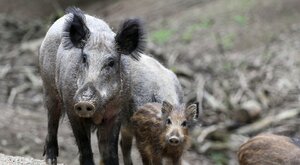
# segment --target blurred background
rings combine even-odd
[[[157,59],[177,74],[185,92],[185,98],[187,102],[199,101],[203,108],[199,125],[192,133],[193,143],[192,147],[184,157],[185,161],[190,164],[215,165],[237,165],[236,154],[238,147],[250,137],[263,132],[270,132],[293,137],[300,137],[299,133],[300,123],[298,119],[300,112],[299,100],[300,62],[299,54],[300,46],[300,0],[167,0],[162,1],[144,0],[88,0],[84,1],[74,0],[65,1],[61,0],[0,0],[0,141],[0,153],[12,155],[27,156],[42,159],[44,140],[46,136],[47,128],[46,110],[43,106],[42,91],[42,84],[38,71],[38,48],[49,26],[58,18],[64,14],[64,9],[68,6],[78,6],[87,13],[94,15],[104,20],[116,31],[119,25],[125,18],[134,17],[142,18],[146,25],[148,40],[146,52]],[[66,117],[60,126],[58,136],[60,151],[59,162],[67,164],[78,164],[77,148]],[[98,151],[95,136],[93,142],[95,162],[98,162]],[[140,157],[135,150],[132,157]]]

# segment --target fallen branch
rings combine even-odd
[[[8,99],[7,103],[10,105],[13,105],[13,103],[17,94],[22,92],[29,88],[30,88],[31,85],[28,83],[24,83],[26,84],[23,84],[19,86],[12,89],[8,98]]]
[[[245,143],[250,138],[241,135],[231,134],[230,133],[229,138],[227,141],[220,141],[216,142],[208,140],[201,144],[197,145],[196,150],[201,154],[202,154],[208,151],[213,151],[228,150],[237,151],[241,144]]]
[[[294,117],[300,114],[300,109],[290,109],[288,110],[284,110],[280,113],[279,114],[274,116],[275,115],[268,115],[267,117],[257,121],[257,122],[251,124],[246,126],[244,126],[236,130],[238,131],[235,131],[239,134],[246,134],[255,133],[260,131],[275,123],[277,123],[283,120],[289,119]]]
[[[9,64],[7,64],[3,67],[1,67],[0,75],[0,79],[6,78],[5,77],[7,74],[11,69],[11,65]]]
[[[41,86],[42,86],[42,83],[40,79],[34,74],[32,69],[28,67],[25,67],[24,70],[25,74],[32,83],[34,87]]]
[[[220,128],[221,127],[217,125],[214,125],[210,126],[206,128],[202,131],[201,132],[199,136],[198,136],[196,141],[198,142],[196,143],[202,143],[204,141],[207,136],[213,132],[214,132]]]
[[[197,75],[196,80],[197,87],[196,92],[197,90],[196,99],[199,104],[199,109],[200,115],[199,113],[200,117],[203,112],[203,104],[204,92],[205,80],[203,76],[201,75]]]
[[[204,91],[203,95],[204,99],[206,99],[208,104],[213,108],[213,109],[218,110],[224,111],[226,109],[225,105],[224,105],[219,101],[212,95],[205,91]]]

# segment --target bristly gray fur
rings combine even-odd
[[[131,115],[136,111],[138,107],[152,101],[160,103],[164,100],[168,100],[171,104],[181,104],[183,101],[183,92],[179,82],[175,74],[171,71],[167,69],[156,60],[142,53],[144,46],[144,33],[139,20],[129,20],[124,22],[119,32],[121,47],[117,47],[116,35],[103,20],[97,18],[83,13],[80,9],[74,8],[70,8],[64,16],[56,21],[49,29],[40,47],[39,60],[40,73],[43,81],[45,106],[48,110],[48,132],[44,149],[47,161],[54,165],[57,161],[58,152],[57,133],[60,119],[62,114],[66,113],[70,122],[76,141],[79,151],[80,164],[93,164],[93,154],[90,139],[90,131],[97,126],[98,145],[104,164],[118,164],[118,145],[119,131],[122,135],[122,146],[124,164],[131,165],[130,149],[132,144],[132,125],[130,122]],[[91,104],[94,106],[94,114],[88,113],[93,116],[83,116],[78,115],[78,110],[82,112],[81,109],[74,108],[78,103]],[[88,27],[89,31],[88,35],[82,35],[88,37],[85,45],[73,43],[71,37],[75,37],[75,41],[80,41],[82,27]],[[125,55],[119,52],[128,53]],[[73,28],[70,33],[70,27]]]
[[[80,48],[82,49],[85,45],[90,35],[90,32],[86,24],[86,18],[83,11],[81,9],[74,7],[70,7],[65,10],[66,15],[67,14],[73,14],[68,17],[67,16],[64,26],[62,35],[63,39],[63,44],[66,49],[69,49],[73,47],[74,45],[76,48]],[[80,37],[78,41],[72,41],[72,37],[75,37],[70,35],[71,31],[72,25],[74,29],[75,28],[79,28],[81,29],[77,29],[79,33]]]

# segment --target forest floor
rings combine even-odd
[[[239,146],[250,137],[263,132],[268,132],[295,137],[300,137],[299,133],[300,123],[298,119],[300,112],[299,98],[300,90],[300,60],[299,56],[300,40],[300,0],[266,0],[262,1],[258,0],[169,0],[154,2],[150,0],[127,0],[125,1],[88,1],[88,3],[79,5],[83,10],[92,15],[96,15],[107,22],[116,30],[123,19],[131,17],[139,17],[144,20],[148,35],[148,43],[147,52],[176,73],[184,89],[186,102],[199,101],[204,109],[199,124],[193,131],[193,146],[184,157],[187,164],[220,165],[237,165],[236,152]],[[54,18],[62,14],[63,7],[56,6],[56,14],[49,16],[42,15],[39,19],[28,20],[25,14],[23,19],[0,12],[0,104],[1,108],[0,123],[0,153],[42,159],[43,147],[47,129],[47,116],[42,97],[42,84],[38,71],[38,48],[47,29]],[[66,164],[78,164],[78,155],[76,145],[66,116],[59,126],[58,140],[60,151],[59,162]],[[92,140],[95,162],[99,160],[96,137],[92,135]],[[139,154],[134,147],[133,157],[136,163],[140,162]]]

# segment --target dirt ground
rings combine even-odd
[[[176,73],[184,89],[186,102],[199,101],[203,107],[203,111],[199,125],[193,132],[193,146],[184,157],[186,164],[221,165],[237,165],[236,152],[240,144],[250,137],[263,132],[270,132],[299,138],[300,123],[298,117],[300,113],[299,102],[300,60],[299,56],[300,44],[300,1],[296,0],[261,0],[167,0],[154,2],[150,0],[141,0],[91,1],[78,4],[86,12],[99,17],[106,21],[116,30],[124,18],[133,17],[139,17],[144,19],[148,34],[148,45],[147,52],[156,58]],[[42,93],[42,84],[38,73],[37,56],[37,49],[51,22],[61,15],[63,8],[70,4],[55,3],[53,9],[44,10],[38,6],[43,4],[36,3],[26,5],[21,11],[27,11],[22,18],[22,13],[18,12],[14,15],[10,15],[8,10],[0,9],[0,89],[0,153],[42,159],[43,147],[47,129],[46,111],[43,106]],[[66,117],[60,124],[58,139],[60,150],[59,162],[66,164],[78,164],[77,148]],[[99,160],[96,139],[94,135],[92,139],[95,162]],[[138,153],[135,148],[132,155],[136,164],[140,164]],[[14,9],[22,7],[22,3],[16,4],[7,7]],[[32,15],[30,7],[34,7],[35,19],[27,19]]]

